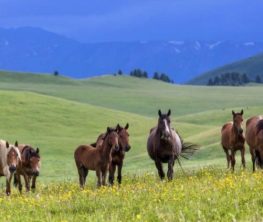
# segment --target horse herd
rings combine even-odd
[[[131,149],[129,142],[129,135],[128,131],[129,125],[128,122],[125,127],[118,125],[113,128],[107,127],[106,132],[99,135],[95,143],[82,145],[78,146],[75,150],[74,157],[79,177],[80,188],[84,188],[89,170],[96,171],[97,181],[97,186],[106,185],[107,174],[109,171],[108,183],[113,186],[115,172],[117,167],[117,179],[119,184],[121,184],[122,178],[122,170],[125,153]],[[150,129],[147,144],[147,150],[150,157],[155,163],[160,179],[165,179],[165,174],[163,168],[163,163],[168,163],[168,167],[167,176],[168,180],[172,180],[174,172],[173,167],[176,160],[180,165],[180,157],[188,159],[195,151],[199,149],[199,145],[184,142],[176,130],[171,127],[171,119],[170,121],[171,109],[167,113],[163,113],[159,109],[158,114],[159,115],[157,126]],[[249,146],[253,165],[253,171],[255,171],[255,164],[263,169],[263,116],[256,116],[249,118],[246,122],[246,133],[244,137],[242,126],[244,111],[237,113],[232,111],[233,121],[224,124],[221,130],[221,143],[227,159],[227,166],[229,169],[230,163],[233,171],[235,166],[235,157],[236,151],[241,150],[243,168],[245,166],[245,140]],[[22,191],[21,175],[24,177],[26,191],[30,191],[30,185],[33,190],[36,186],[36,179],[39,174],[40,166],[40,157],[39,148],[35,149],[29,145],[15,143],[14,145],[10,144],[6,141],[0,139],[0,176],[6,176],[6,194],[10,196],[11,190],[11,180],[14,175],[14,183],[18,188],[21,193]]]

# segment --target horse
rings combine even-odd
[[[130,144],[129,143],[129,135],[128,131],[129,125],[128,122],[125,127],[121,127],[118,123],[116,127],[119,138],[118,139],[119,145],[119,149],[118,151],[114,150],[111,153],[111,158],[112,158],[109,169],[109,176],[108,180],[111,185],[115,184],[114,183],[114,176],[116,169],[117,166],[118,170],[118,174],[117,179],[119,184],[121,184],[122,178],[122,173],[123,161],[125,157],[125,152],[128,152],[131,148]],[[104,134],[101,134],[97,139],[96,143],[90,144],[95,147],[98,145],[96,144],[101,144],[103,141]]]
[[[21,156],[18,147],[17,148],[18,144],[16,140],[15,145],[10,144],[6,141],[2,140],[0,140],[0,176],[6,176],[6,195],[10,195],[11,193],[11,188],[10,184],[11,184],[12,177],[18,165],[21,160]]]
[[[255,162],[261,168],[263,168],[263,116],[255,116],[253,117],[252,117],[246,121],[246,141],[249,147],[252,161],[253,167],[253,173],[255,170]]]
[[[229,122],[223,125],[222,129],[221,130],[221,144],[224,151],[226,155],[227,163],[227,167],[228,169],[231,161],[231,167],[233,172],[234,170],[235,164],[236,162],[235,157],[236,151],[240,150],[243,168],[245,168],[245,139],[243,133],[242,125],[243,119],[243,111],[242,109],[240,113],[236,113],[232,110],[233,122]],[[231,154],[228,154],[230,150]]]
[[[22,191],[21,174],[24,178],[26,190],[28,193],[30,190],[30,186],[31,180],[32,178],[32,183],[31,188],[33,191],[36,187],[36,179],[39,175],[40,169],[40,153],[39,148],[34,149],[34,148],[29,145],[21,144],[20,143],[18,147],[21,155],[21,161],[18,166],[14,177],[14,185],[17,186],[18,184],[18,188],[21,194]]]
[[[106,185],[105,181],[111,160],[111,154],[112,150],[119,151],[118,137],[117,130],[112,128],[108,127],[104,137],[103,138],[103,142],[95,148],[89,145],[81,145],[77,147],[74,153],[74,157],[78,172],[79,178],[80,188],[84,188],[88,171],[91,170],[96,171],[97,179],[97,186]]]
[[[197,145],[189,143],[184,143],[179,135],[175,130],[170,127],[171,119],[170,121],[171,110],[169,109],[167,114],[162,114],[161,110],[158,111],[159,119],[158,117],[158,122],[157,126],[151,129],[148,137],[147,144],[147,150],[150,157],[155,163],[160,179],[163,180],[165,176],[162,163],[168,163],[168,167],[167,176],[168,180],[172,180],[174,172],[173,167],[176,159],[180,165],[179,158],[181,156],[186,158],[188,157],[181,154],[186,154],[191,155],[198,149]]]

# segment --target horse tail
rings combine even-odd
[[[257,131],[256,132],[257,135],[262,129],[263,131],[263,119],[262,119],[260,120],[259,120],[256,126]]]
[[[181,140],[182,148],[180,155],[180,157],[183,157],[185,159],[190,159],[196,151],[200,149],[200,146],[196,144],[188,142],[184,142],[184,141],[178,132],[176,132],[180,139]]]

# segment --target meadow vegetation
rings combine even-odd
[[[7,198],[4,191],[5,180],[1,177],[0,216],[5,221],[47,221],[197,221],[255,221],[262,220],[262,172],[252,173],[250,156],[246,145],[247,170],[240,171],[241,164],[239,152],[237,156],[236,173],[232,174],[226,169],[225,155],[220,145],[220,130],[223,123],[231,120],[231,109],[238,111],[244,109],[244,118],[262,113],[263,104],[260,96],[263,92],[263,87],[258,86],[236,87],[178,86],[155,81],[122,76],[110,76],[81,80],[73,80],[58,76],[38,76],[8,73],[0,73],[0,133],[2,138],[12,142],[29,143],[35,147],[39,146],[42,159],[42,166],[36,192],[20,195],[16,189],[12,188],[13,194]],[[113,126],[118,123],[125,125],[128,121],[129,127],[131,149],[126,156],[123,171],[123,183],[121,187],[116,186],[96,189],[95,174],[90,172],[85,190],[81,191],[78,185],[77,172],[73,158],[73,152],[78,145],[94,142],[98,135],[106,130],[106,126]],[[157,111],[160,107],[164,112],[171,108],[172,112],[172,127],[176,128],[185,140],[199,144],[201,148],[191,160],[183,160],[182,164],[187,176],[181,170],[177,163],[175,167],[175,179],[171,182],[159,182],[154,164],[146,152],[146,142],[150,127],[157,124]]]

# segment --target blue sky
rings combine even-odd
[[[71,37],[84,42],[119,41],[134,41],[139,40],[143,41],[160,40],[227,40],[256,41],[263,40],[263,29],[261,24],[263,20],[263,0],[254,0],[250,1],[244,0],[158,0],[96,0],[98,1],[83,0],[0,0],[0,27],[15,27],[30,26],[42,28]]]

